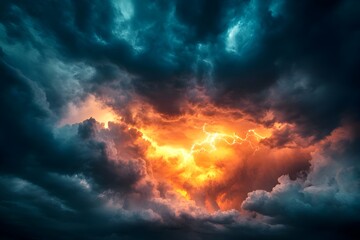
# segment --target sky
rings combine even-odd
[[[112,0],[77,0],[49,1],[1,0],[0,8],[0,239],[87,239],[91,240],[144,239],[296,239],[359,239],[360,209],[360,1],[354,0],[192,0]]]

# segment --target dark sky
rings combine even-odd
[[[360,224],[360,2],[355,0],[268,0],[191,0],[121,0],[117,1],[85,0],[41,1],[1,0],[0,8],[0,239],[258,239],[357,239],[356,231]],[[201,207],[174,196],[169,186],[151,178],[143,145],[138,144],[141,133],[128,127],[155,121],[144,117],[135,118],[132,114],[138,103],[149,107],[163,119],[170,120],[189,115],[189,106],[211,106],[215,109],[239,110],[244,117],[261,126],[274,127],[276,122],[288,125],[261,142],[268,149],[311,149],[299,167],[277,170],[266,169],[274,175],[275,183],[263,183],[263,188],[249,188],[237,209],[208,212]],[[69,106],[80,106],[91,95],[122,118],[123,123],[111,123],[107,129],[93,118],[63,126],[58,124],[69,114]],[[114,146],[122,155],[116,161],[110,152]],[[249,172],[245,180],[250,182],[252,178]],[[273,117],[266,117],[270,111]]]

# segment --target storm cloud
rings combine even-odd
[[[0,2],[0,202],[0,237],[6,239],[282,239],[357,239],[357,227],[360,223],[360,158],[359,132],[360,94],[360,2],[355,0],[331,1],[236,0],[154,1],[127,0],[111,1],[39,1],[5,0]],[[185,123],[185,116],[194,116],[198,108],[208,118],[220,112],[231,113],[231,119],[246,119],[254,124],[274,129],[271,136],[261,140],[261,158],[244,152],[239,158],[245,163],[235,166],[227,181],[207,186],[209,198],[216,199],[219,195],[234,202],[234,209],[221,210],[215,202],[212,211],[205,209],[204,188],[194,188],[193,199],[185,199],[164,179],[158,179],[146,154],[151,145],[140,129],[154,121],[166,125],[172,122]],[[106,127],[93,116],[67,124],[60,124],[69,114],[71,109],[79,110],[91,97],[117,116],[121,116],[121,121],[109,122]],[[240,188],[238,182],[248,182]]]

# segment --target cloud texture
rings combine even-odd
[[[153,1],[36,1],[6,0],[0,2],[0,112],[0,236],[4,239],[290,239],[357,239],[357,227],[360,223],[360,169],[359,120],[360,4],[357,0],[305,1],[259,0],[237,1]],[[152,140],[146,139],[145,133],[151,133],[160,145],[190,144],[190,137],[206,122],[234,129],[239,132],[252,128],[269,134],[259,140],[255,135],[246,136],[246,141],[235,144],[227,157],[216,162],[201,152],[194,161],[209,174],[215,167],[220,172],[221,178],[198,185],[177,177],[188,173],[186,167],[178,168],[179,154],[166,158],[157,156]],[[112,113],[107,129],[86,106],[94,104]],[[226,135],[218,147],[226,141],[238,135]],[[203,175],[194,171],[194,183]]]

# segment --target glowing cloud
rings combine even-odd
[[[269,190],[279,176],[285,172],[296,172],[307,167],[303,161],[312,148],[270,148],[267,142],[272,138],[272,134],[285,127],[280,122],[271,127],[263,126],[237,110],[231,109],[220,109],[208,104],[206,106],[187,104],[185,113],[176,117],[166,117],[144,102],[137,101],[128,105],[128,117],[118,115],[119,124],[128,131],[133,140],[129,142],[113,143],[118,157],[122,159],[135,158],[139,157],[145,159],[147,171],[154,180],[170,187],[186,199],[195,201],[198,206],[204,207],[210,211],[222,209],[238,209],[249,191],[259,187]],[[265,172],[272,165],[273,173],[269,175]],[[110,124],[109,129],[115,128],[117,124]],[[142,149],[134,155],[134,149]],[[125,138],[123,135],[118,138]]]
[[[85,100],[79,103],[75,104],[71,102],[68,106],[68,110],[66,111],[66,115],[59,122],[59,126],[62,126],[66,124],[73,124],[81,122],[91,117],[95,118],[98,122],[103,123],[105,128],[108,128],[108,122],[117,122],[117,117],[111,108],[96,100],[95,96],[89,95]]]

